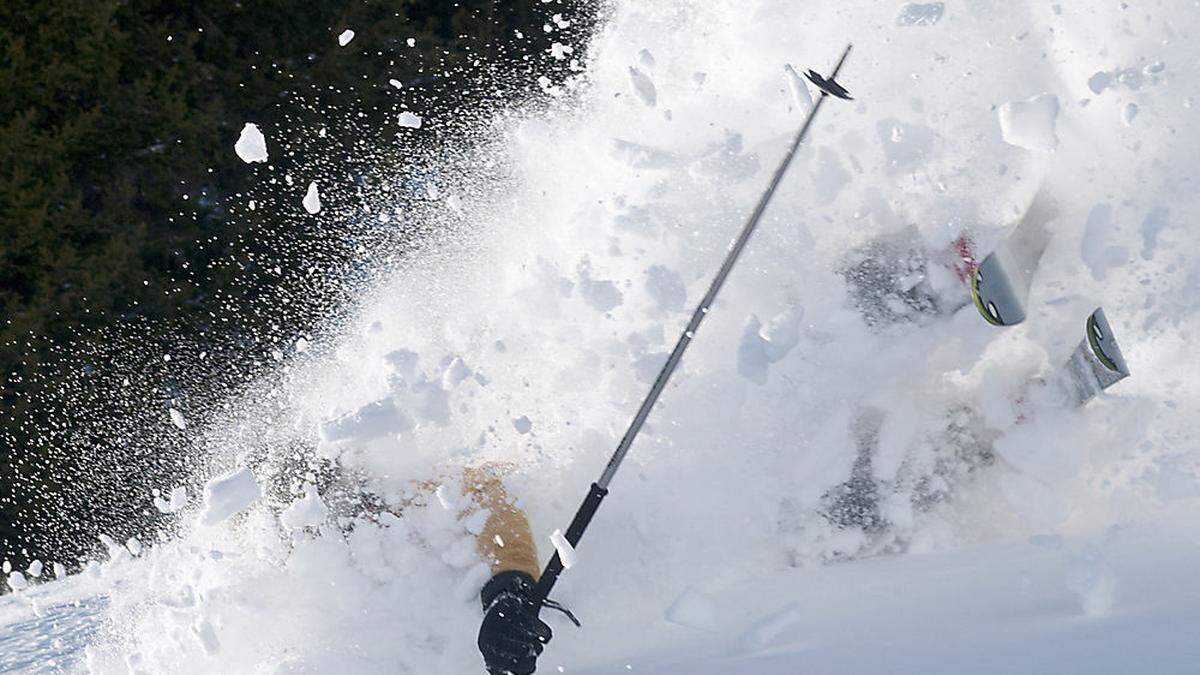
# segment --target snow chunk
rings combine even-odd
[[[998,115],[1002,136],[1005,142],[1028,150],[1045,151],[1053,150],[1058,144],[1055,128],[1059,105],[1057,97],[1047,93],[1043,93],[1026,100],[1011,101],[1001,105],[998,110]]]
[[[198,643],[207,655],[212,656],[218,653],[220,649],[220,644],[215,630],[210,622],[204,619],[199,619],[191,628],[192,633]]]
[[[357,440],[363,441],[378,438],[383,436],[400,434],[413,428],[413,422],[397,407],[392,398],[386,398],[365,405],[356,410],[321,424],[319,432],[322,441],[333,442]]]
[[[897,26],[926,26],[936,24],[942,17],[944,13],[944,3],[940,2],[932,3],[909,3],[903,6],[897,18]]]
[[[163,499],[161,496],[155,495],[153,502],[156,509],[160,512],[166,514],[178,512],[186,504],[187,496],[187,490],[185,486],[178,486],[171,491],[169,500]]]
[[[550,51],[553,58],[557,60],[565,60],[569,54],[573,53],[573,49],[571,46],[556,42],[554,42],[551,47]]]
[[[355,32],[349,29],[345,29],[338,37],[338,42],[339,46],[344,47],[350,43],[355,36]]]
[[[801,75],[789,64],[785,64],[785,71],[787,76],[789,89],[794,103],[801,112],[806,112],[812,108],[813,102],[811,95]]]
[[[512,420],[513,425],[517,432],[523,435],[529,433],[532,428],[532,421],[526,416],[522,416]]]
[[[677,598],[667,610],[666,619],[670,622],[689,627],[708,630],[715,628],[717,623],[717,610],[715,602],[711,597],[696,590],[689,586]]]
[[[53,562],[52,566],[54,577],[57,579],[66,579],[67,573],[65,566],[57,562]]]
[[[421,128],[422,124],[422,117],[409,111],[404,111],[398,117],[398,124],[403,127],[417,129]]]
[[[319,494],[315,486],[308,483],[305,487],[305,496],[296,500],[280,514],[280,522],[289,529],[296,530],[306,527],[314,527],[322,523],[328,515],[329,511]]]
[[[22,573],[17,571],[13,571],[7,575],[8,586],[15,591],[19,591],[28,587],[28,581]]]
[[[1136,103],[1128,103],[1122,110],[1121,118],[1124,125],[1126,126],[1130,126],[1140,110]]]
[[[560,529],[555,529],[549,538],[557,552],[564,569],[569,569],[573,567],[577,560],[575,549],[565,537]]]
[[[27,569],[28,574],[33,578],[37,578],[41,576],[44,568],[43,563],[39,560],[35,560],[31,562]]]
[[[451,389],[465,381],[473,372],[460,357],[455,357],[446,368],[442,376],[442,383],[444,388]]]
[[[131,537],[125,544],[125,548],[135,557],[139,556],[143,550],[143,547],[140,541],[135,537]]]
[[[657,97],[656,87],[651,79],[644,73],[635,67],[630,66],[629,72],[630,81],[635,93],[642,103],[649,107],[653,107],[656,105]]]
[[[317,214],[321,209],[321,205],[319,193],[317,185],[315,181],[309,183],[306,195],[303,200],[303,205],[306,211],[311,214]]]
[[[185,430],[187,427],[187,422],[181,412],[174,408],[170,408],[169,411],[170,420],[174,426],[181,430]]]
[[[218,524],[252,504],[261,497],[261,490],[251,469],[244,467],[210,480],[204,487],[204,503],[200,518],[202,524],[210,526]]]
[[[402,89],[402,84],[399,80],[395,79],[389,79],[388,84],[396,89]]]
[[[264,163],[268,161],[268,155],[265,143],[265,138],[256,124],[246,122],[234,147],[237,155],[246,163],[260,162]]]

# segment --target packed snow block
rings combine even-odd
[[[683,626],[705,630],[716,629],[718,613],[715,601],[709,596],[689,586],[679,595],[666,612],[666,619],[671,622]]]
[[[268,154],[265,143],[265,138],[256,124],[246,122],[234,147],[236,154],[246,163],[260,162],[264,163],[268,161]]]
[[[442,378],[442,384],[444,389],[452,389],[456,387],[472,375],[472,371],[461,358],[456,356],[450,362],[443,371]]]
[[[804,80],[801,76],[791,64],[785,64],[785,73],[792,101],[800,112],[806,113],[813,108],[813,100],[811,95]]]
[[[396,407],[391,397],[369,403],[356,410],[320,424],[319,434],[322,441],[328,443],[338,443],[352,441],[368,441],[387,435],[395,435],[411,430],[414,425],[407,415]]]
[[[747,319],[737,351],[737,371],[742,377],[761,385],[766,384],[770,365],[779,361],[787,355],[799,342],[799,323],[803,312],[798,308],[791,308],[775,316],[765,325],[753,314]]]
[[[1027,150],[1040,151],[1051,151],[1059,144],[1056,132],[1056,120],[1059,109],[1059,103],[1056,96],[1048,93],[1043,93],[1029,99],[1012,101],[1002,104],[997,111],[1003,140],[1007,143]]]
[[[417,369],[419,361],[419,354],[407,349],[399,349],[388,353],[382,358],[393,388],[412,382],[416,379]]]
[[[320,212],[321,208],[321,202],[317,182],[313,181],[309,183],[306,194],[302,201],[302,205],[307,212],[311,214],[316,214]]]
[[[655,85],[648,75],[644,73],[636,67],[631,66],[629,69],[629,77],[631,85],[636,96],[642,103],[648,107],[655,107],[657,100],[657,93]]]
[[[305,488],[305,495],[288,506],[280,515],[280,522],[291,531],[320,525],[328,517],[329,510],[321,498],[315,486],[308,484]]]
[[[248,507],[261,497],[261,490],[252,469],[243,467],[208,481],[204,488],[203,509],[200,516],[201,524],[209,526],[218,524]]]

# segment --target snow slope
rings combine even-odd
[[[502,462],[549,555],[549,534],[564,525],[608,454],[802,117],[805,102],[788,67],[826,69],[847,40],[857,46],[840,79],[857,101],[826,106],[742,261],[635,447],[557,593],[585,622],[583,630],[559,622],[541,667],[548,672],[874,672],[1068,672],[1191,671],[1200,619],[1200,584],[1188,572],[1200,556],[1200,384],[1189,340],[1200,328],[1195,122],[1197,9],[1183,1],[1154,4],[949,1],[940,10],[891,2],[760,2],[619,2],[594,45],[585,80],[558,85],[564,106],[502,118],[478,172],[439,197],[458,220],[443,240],[378,286],[357,324],[338,341],[313,346],[229,406],[224,417],[188,426],[212,452],[213,477],[249,466],[262,491],[242,512],[217,520],[199,499],[184,510],[181,537],[102,567],[76,613],[47,598],[80,628],[31,615],[22,603],[56,592],[49,585],[0,599],[15,657],[4,651],[2,667],[32,670],[35,648],[91,672],[478,672],[476,593],[484,576],[453,481],[463,462]],[[1063,208],[1033,290],[1027,323],[997,332],[967,308],[943,320],[871,330],[853,308],[838,267],[853,246],[908,228],[934,249],[969,230],[983,249],[999,240],[1044,183]],[[1103,303],[1134,375],[1082,410],[1016,407],[1022,382],[1053,371],[1081,338],[1083,317]],[[883,487],[880,531],[837,527],[821,514],[822,496],[848,478],[857,453],[855,417],[868,408],[882,412],[872,476]],[[956,462],[964,443],[988,443],[996,460],[978,468]],[[956,405],[970,410],[967,441],[946,432]],[[443,484],[435,499],[417,486],[419,480]],[[939,483],[939,500],[924,502],[929,483]]]

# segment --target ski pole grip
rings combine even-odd
[[[608,493],[608,489],[599,486],[596,482],[592,484],[588,494],[577,511],[565,534],[565,539],[575,548],[604,498]],[[548,597],[563,569],[563,565],[559,553],[556,550],[534,587],[533,598],[539,604]]]

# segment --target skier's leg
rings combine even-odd
[[[477,540],[478,551],[491,568],[493,575],[506,571],[518,571],[526,573],[535,580],[539,577],[539,563],[536,547],[528,519],[522,510],[515,505],[505,489],[501,477],[504,469],[499,465],[490,464],[485,466],[463,469],[463,489],[479,508],[487,509],[490,513]]]

